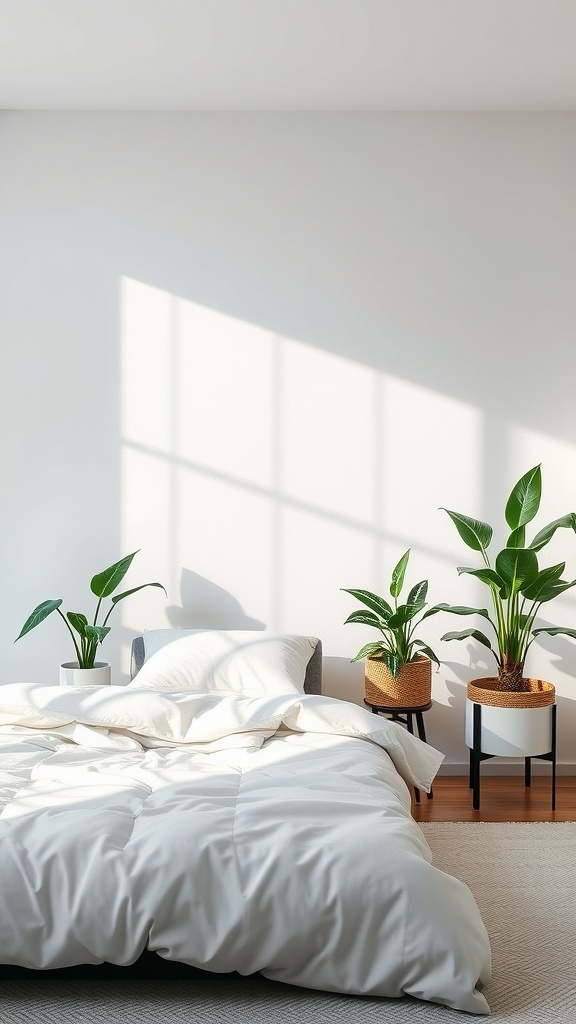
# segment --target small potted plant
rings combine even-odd
[[[429,646],[415,635],[416,629],[424,619],[447,607],[443,605],[433,606],[420,615],[426,605],[428,581],[420,581],[409,592],[405,603],[398,604],[403,585],[411,549],[407,549],[392,572],[390,589],[393,605],[383,598],[368,590],[341,588],[362,603],[369,610],[359,609],[351,613],[344,623],[357,623],[373,627],[381,634],[379,639],[363,646],[351,662],[365,659],[365,697],[370,703],[410,707],[422,707],[431,701],[431,661],[439,667],[440,662]]]
[[[36,607],[23,626],[16,640],[24,636],[56,610],[70,633],[76,656],[76,661],[62,663],[60,670],[60,684],[65,685],[99,685],[110,683],[110,663],[96,661],[97,649],[111,629],[107,623],[114,608],[121,600],[146,587],[159,587],[166,592],[162,584],[157,582],[143,584],[118,594],[114,593],[124,578],[137,551],[123,558],[91,579],[90,589],[97,599],[96,610],[91,624],[82,612],[61,612],[62,599],[44,601]],[[102,600],[111,597],[111,604],[101,624],[98,622],[102,611]]]
[[[492,614],[487,609],[444,605],[440,610],[481,617],[491,625],[493,639],[475,627],[461,631],[445,633],[441,640],[460,640],[472,638],[490,650],[496,661],[498,671],[496,676],[477,680],[469,684],[468,696],[475,701],[502,707],[540,707],[554,702],[555,688],[551,682],[525,677],[525,659],[535,639],[542,634],[555,636],[561,633],[576,639],[576,630],[568,627],[550,626],[533,627],[541,607],[576,585],[576,580],[568,581],[562,578],[566,563],[562,562],[540,569],[537,555],[561,527],[576,530],[576,513],[571,512],[546,525],[527,544],[526,527],[535,517],[540,506],[542,484],[540,464],[524,474],[512,490],[505,507],[505,520],[510,531],[506,545],[491,562],[487,550],[492,540],[493,530],[489,524],[444,508],[452,520],[461,538],[467,546],[481,555],[483,565],[479,567],[459,566],[457,572],[475,577],[487,586],[491,597]]]

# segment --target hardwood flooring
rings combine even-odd
[[[412,812],[416,821],[576,821],[576,776],[557,776],[556,811],[551,812],[551,781],[549,775],[533,776],[531,788],[525,788],[523,776],[486,776],[481,779],[480,811],[474,811],[472,807],[472,794],[468,784],[468,776],[439,776],[433,782],[434,799],[428,799],[425,793],[421,793],[420,806],[412,799]]]

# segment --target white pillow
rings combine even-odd
[[[261,631],[247,631],[208,630],[194,632],[166,643],[164,637],[153,638],[145,634],[146,661],[128,686],[173,692],[186,691],[255,697],[291,693],[303,694],[307,665],[315,649],[315,643],[311,638],[293,634],[278,634]]]

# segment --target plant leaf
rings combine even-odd
[[[423,653],[440,668],[441,663],[435,654],[429,646],[421,641],[414,641],[414,645],[418,645],[419,649],[419,653]]]
[[[508,590],[507,585],[494,569],[488,568],[481,568],[477,569],[459,566],[457,569],[458,574],[469,574],[479,579],[491,587],[495,587],[499,589],[500,593],[503,598],[507,597]]]
[[[405,604],[398,606],[397,611],[389,618],[387,625],[390,630],[396,630],[408,622],[424,607],[423,603],[416,605],[411,605]]]
[[[538,598],[539,603],[545,603],[555,598],[567,590],[576,585],[576,580],[569,582],[561,579],[550,585],[548,589]]]
[[[477,608],[465,606],[454,606],[444,603],[435,606],[427,611],[422,617],[422,621],[429,615],[439,611],[445,611],[460,615],[478,614],[488,619],[490,618],[488,610],[483,608]]]
[[[110,631],[110,627],[102,626],[87,625],[85,628],[85,634],[88,639],[94,639],[101,643],[105,637]]]
[[[569,636],[574,639],[576,639],[576,629],[563,627],[545,627],[532,630],[532,633],[535,637],[539,634],[544,633],[553,636],[562,634]]]
[[[461,538],[468,546],[474,550],[481,551],[488,547],[492,538],[493,531],[491,526],[486,523],[447,509],[441,508],[450,516],[456,527]]]
[[[521,587],[521,592],[528,600],[537,601],[542,601],[540,594],[546,592],[549,588],[551,583],[555,583],[558,580],[565,568],[565,562],[563,562],[541,570],[533,581]]]
[[[471,628],[463,631],[446,633],[441,638],[441,640],[462,640],[471,637],[484,645],[494,653],[492,646],[488,638],[481,631]]]
[[[56,600],[48,600],[43,602],[37,606],[26,621],[19,634],[16,640],[20,639],[24,635],[34,628],[62,604],[62,599]]]
[[[138,586],[120,594],[116,595],[111,598],[112,604],[115,604],[134,593],[147,587],[157,587],[162,589],[167,596],[166,588],[158,582],[152,582]]]
[[[538,574],[538,563],[536,553],[528,548],[510,548],[506,547],[496,557],[495,565],[497,573],[505,582],[510,593],[514,593],[535,580]]]
[[[102,572],[93,577],[90,584],[90,588],[93,594],[99,598],[104,598],[110,596],[120,583],[129,569],[133,559],[140,549],[120,560]]]
[[[362,610],[358,610],[351,613],[346,620],[344,624],[351,623],[357,623],[374,627],[380,630],[383,620],[374,613],[369,611]]]
[[[382,642],[373,642],[364,646],[351,661],[352,663],[363,659],[366,657],[374,656],[378,652],[381,656],[385,653],[389,653],[387,649]]]
[[[389,652],[384,655],[382,659],[387,666],[393,678],[397,678],[401,668],[404,663],[396,653]]]
[[[558,528],[572,528],[576,533],[576,513],[572,512],[553,521],[541,530],[534,538],[529,547],[533,550],[538,551],[548,543]]]
[[[393,613],[393,610],[389,603],[384,599],[369,591],[361,589],[354,589],[340,588],[345,592],[349,593],[362,603],[382,617],[386,622]]]
[[[506,547],[525,548],[525,526],[523,525],[511,531]]]
[[[85,636],[85,628],[88,624],[88,620],[82,613],[68,612],[66,615],[70,623],[82,638]]]
[[[414,586],[409,593],[406,604],[411,605],[418,605],[422,608],[426,601],[428,586],[428,581],[424,580]]]
[[[430,607],[423,615],[421,621],[422,621],[426,618],[431,616],[441,611],[448,611],[452,607],[444,603],[442,603]]]
[[[523,475],[514,487],[508,499],[505,510],[506,521],[511,530],[516,530],[532,520],[537,513],[540,503],[542,486],[540,464]]]
[[[397,599],[402,589],[406,570],[410,555],[410,547],[402,556],[392,572],[392,576],[390,588],[391,596],[395,599]]]

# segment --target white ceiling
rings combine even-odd
[[[205,110],[576,110],[576,0],[0,0],[0,107],[6,109]]]

